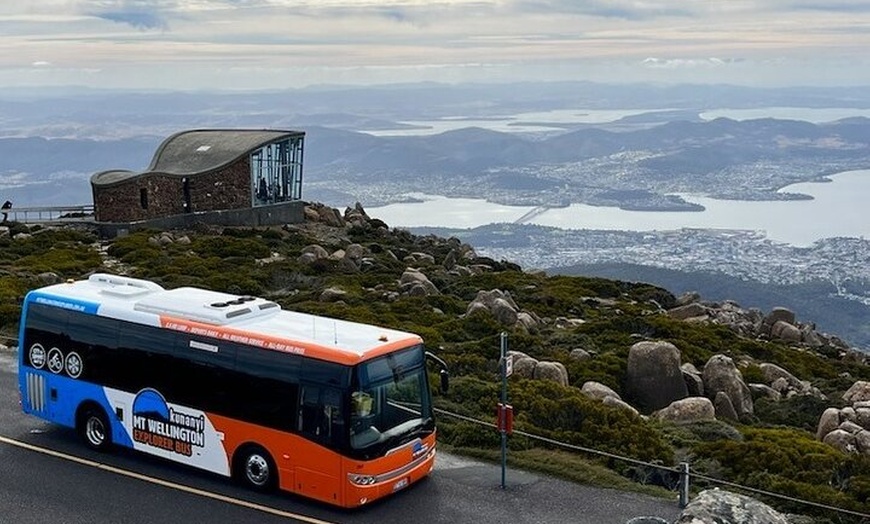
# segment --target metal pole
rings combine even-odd
[[[502,421],[501,434],[501,488],[505,490],[506,484],[506,449],[507,437],[506,426],[507,386],[507,366],[506,362],[507,344],[507,332],[502,332],[500,337],[501,367],[502,390],[501,393],[501,410],[500,417]]]
[[[679,467],[680,480],[679,483],[679,507],[682,509],[686,508],[689,502],[689,487],[690,482],[689,467],[689,463],[685,462],[680,462]]]

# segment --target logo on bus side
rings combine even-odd
[[[133,440],[146,445],[187,456],[192,456],[194,446],[202,448],[205,444],[205,416],[201,414],[188,413],[169,407],[163,397],[158,391],[149,388],[139,392],[134,399],[132,412],[133,434]]]

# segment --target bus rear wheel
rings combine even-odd
[[[111,444],[111,436],[109,423],[104,411],[99,407],[90,405],[82,408],[77,423],[77,430],[84,443],[90,448],[97,451],[104,451],[108,449]]]
[[[267,452],[260,448],[255,446],[250,446],[240,451],[235,468],[237,478],[244,484],[250,488],[260,491],[267,491],[273,489],[276,483],[277,477],[277,471],[273,461]]]

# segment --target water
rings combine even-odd
[[[818,239],[837,237],[870,238],[870,214],[867,209],[870,198],[870,169],[834,174],[830,183],[803,183],[790,185],[780,191],[811,195],[814,200],[760,202],[752,201],[718,200],[698,195],[682,195],[686,200],[703,205],[706,209],[702,212],[664,212],[628,211],[617,208],[574,204],[566,208],[549,209],[533,218],[527,223],[569,229],[622,230],[635,231],[665,231],[686,228],[764,231],[769,239],[797,246],[808,246]],[[474,199],[424,195],[414,195],[427,199],[421,203],[404,203],[366,209],[370,216],[379,218],[394,227],[412,227],[433,226],[457,228],[470,228],[493,223],[514,222],[533,208],[526,206],[507,206]]]

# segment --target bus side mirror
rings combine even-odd
[[[443,368],[440,372],[440,390],[442,394],[447,394],[449,387],[449,372]]]

